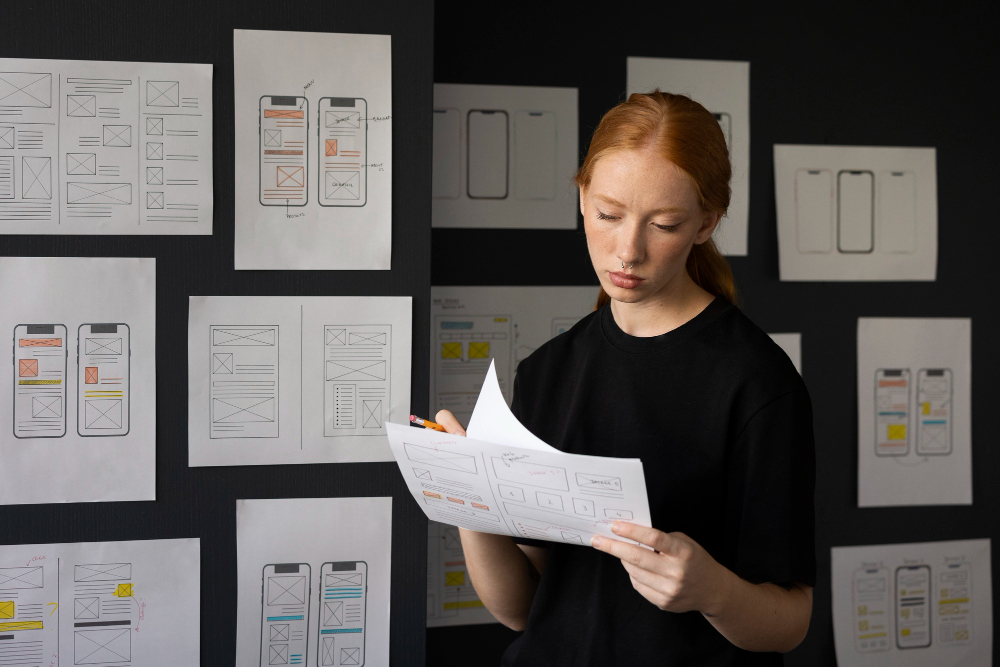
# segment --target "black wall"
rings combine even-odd
[[[391,658],[394,665],[422,664],[425,644],[426,572],[426,521],[406,489],[394,463],[196,468],[187,467],[187,324],[189,295],[408,295],[414,297],[412,403],[415,413],[427,411],[430,218],[433,3],[429,0],[306,1],[164,2],[91,1],[4,2],[0,14],[0,57],[207,63],[214,64],[214,236],[0,236],[0,256],[157,257],[157,501],[151,502],[16,506],[0,507],[0,544],[201,537],[201,665],[214,667],[235,664],[236,582],[235,504],[237,498],[393,496]],[[391,271],[233,271],[234,199],[233,28],[391,34],[393,55],[393,247]]]
[[[768,332],[803,332],[803,373],[814,405],[817,459],[817,546],[819,575],[811,629],[805,642],[785,659],[788,665],[835,665],[831,617],[830,550],[832,546],[981,538],[997,535],[1000,495],[994,419],[1000,358],[997,347],[996,249],[1000,243],[996,211],[998,132],[992,105],[999,59],[995,40],[996,4],[975,8],[956,3],[938,6],[867,3],[852,9],[838,2],[804,14],[800,4],[639,2],[596,5],[511,1],[471,15],[467,1],[437,0],[435,24],[434,81],[446,83],[579,87],[581,161],[591,134],[603,113],[625,97],[627,56],[670,57],[750,61],[751,144],[749,256],[731,259],[746,314]],[[778,280],[772,145],[779,143],[906,146],[937,146],[939,213],[938,281],[930,283],[783,283]],[[973,507],[916,507],[861,509],[857,507],[856,325],[858,316],[973,317]],[[597,285],[586,251],[581,222],[578,231],[433,230],[433,285]],[[515,633],[494,625],[428,630],[428,665],[495,664]]]

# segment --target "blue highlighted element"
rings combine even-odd
[[[447,330],[455,330],[457,329],[464,330],[473,329],[473,322],[457,321],[441,321],[441,328]]]
[[[926,425],[929,424],[946,424],[948,420],[923,420],[922,423]]]
[[[361,633],[363,629],[359,628],[352,628],[348,629],[325,629],[321,630],[321,634],[346,634]]]
[[[267,621],[282,621],[301,620],[305,619],[303,615],[299,615],[295,616],[285,616],[267,617]]]

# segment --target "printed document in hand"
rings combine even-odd
[[[642,465],[639,459],[623,459],[570,454],[554,449],[529,432],[508,409],[498,385],[495,369],[491,364],[465,437],[387,423],[390,445],[411,493],[431,520],[476,531],[575,544],[588,545],[593,534],[615,537],[609,528],[618,519],[648,526],[651,522]]]

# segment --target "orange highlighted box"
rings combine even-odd
[[[326,156],[338,156],[338,139],[327,139],[325,143],[326,146],[325,151]]]
[[[23,360],[19,360],[19,377],[38,377],[38,360]]]
[[[287,118],[304,119],[304,110],[292,110],[270,109],[265,109],[264,114],[264,118]]]
[[[447,500],[456,503],[461,504],[465,504],[465,501],[460,499],[449,497],[447,497]]]
[[[439,494],[431,492],[425,490],[423,493],[425,496],[438,499],[443,499],[443,497]]]
[[[489,506],[473,502],[470,504],[475,508],[487,511],[489,511]]]
[[[98,384],[98,367],[85,367],[85,384]]]
[[[62,347],[62,338],[50,338],[48,339],[19,339],[19,347]]]

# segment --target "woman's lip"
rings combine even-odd
[[[644,280],[644,279],[632,274],[617,272],[610,272],[609,275],[611,281],[616,287],[628,289],[633,289],[639,286]]]

